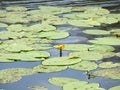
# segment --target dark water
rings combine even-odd
[[[34,85],[42,86],[46,86],[48,89],[49,90],[62,90],[62,88],[52,85],[48,83],[48,78],[53,77],[67,77],[76,78],[82,80],[84,80],[90,82],[96,82],[100,83],[101,87],[108,89],[109,88],[113,86],[120,85],[120,80],[114,80],[101,77],[96,77],[93,79],[87,79],[87,76],[81,71],[74,70],[70,69],[67,69],[67,70],[59,72],[53,73],[40,73],[28,76],[24,76],[20,81],[14,83],[6,84],[0,84],[0,88],[2,88],[6,90],[31,90],[27,88],[27,86]],[[7,6],[12,5],[16,5],[25,6],[31,9],[36,9],[38,5],[44,5],[61,6],[72,6],[76,7],[83,6],[100,6],[104,7],[108,9],[113,13],[120,13],[120,0],[0,0],[0,9],[3,9]],[[82,31],[84,28],[75,27],[71,26],[59,26],[56,28],[63,29],[67,27],[69,27],[73,29],[69,31],[68,31],[71,35],[69,38],[61,40],[56,41],[52,44],[61,43],[59,42],[70,43],[86,43],[88,39],[92,39],[97,36],[88,36],[82,33]],[[12,68],[17,67],[23,67],[30,68],[41,63],[42,62],[15,62],[13,63],[0,63],[0,69]],[[59,54],[57,50],[55,49],[51,49],[47,51],[51,53],[51,57],[55,57],[60,55]],[[100,27],[101,28],[106,28],[116,27],[120,27],[120,23],[118,23],[110,26]],[[116,47],[116,52],[120,52],[120,47]],[[64,56],[65,56],[69,53],[66,51],[63,52]],[[71,31],[73,30],[76,30],[76,32]],[[73,42],[69,42],[71,41],[71,38]],[[119,60],[120,60],[120,58],[116,58]],[[81,39],[78,39],[79,38]]]

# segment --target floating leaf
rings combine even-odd
[[[46,24],[48,23],[43,23],[41,24],[35,24],[31,26],[28,27],[28,31],[33,31],[34,34],[34,32],[47,31],[55,31],[56,29],[57,28],[51,25]]]
[[[1,56],[0,57],[0,62],[15,62],[13,60],[9,60],[8,58]]]
[[[98,65],[100,66],[98,67],[103,68],[110,68],[120,66],[120,63],[107,62],[104,62]]]
[[[34,66],[33,69],[34,72],[56,72],[61,71],[67,69],[67,66],[51,66],[41,65],[37,65],[39,66]]]
[[[69,20],[68,22],[70,25],[83,27],[93,27],[93,25],[90,25],[90,20],[89,22],[86,20]]]
[[[41,32],[35,36],[37,36],[37,37],[51,39],[61,39],[69,36],[69,33],[68,32],[60,31],[51,31],[49,32]]]
[[[105,16],[97,18],[96,17],[96,21],[100,22],[98,23],[103,23],[108,24],[117,23],[119,21],[115,18],[111,17],[103,17]]]
[[[84,51],[80,52],[72,52],[68,55],[70,56],[77,57],[79,57],[83,60],[101,60],[103,57],[103,55],[97,52],[93,52]]]
[[[95,14],[101,16],[102,15],[106,15],[110,13],[110,11],[104,8],[100,7],[86,7],[85,13],[89,13],[88,14],[92,12],[92,14]]]
[[[71,14],[67,14],[63,16],[71,19],[88,19],[92,17],[99,17],[97,15],[90,13],[75,13]]]
[[[120,52],[119,52],[115,54],[117,55],[116,56],[120,57]]]
[[[120,86],[115,86],[108,89],[109,90],[120,90]]]
[[[97,64],[94,62],[86,61],[82,61],[74,65],[69,66],[70,68],[78,70],[84,70],[87,71],[85,70],[89,71],[97,68]]]
[[[5,10],[12,11],[26,11],[28,9],[26,7],[20,6],[10,6],[5,8],[7,9]]]
[[[8,83],[12,83],[17,81],[21,79],[23,77],[21,76],[30,75],[34,73],[32,70],[33,69],[21,68],[8,68],[10,69],[6,69],[0,70],[0,83],[4,83],[2,84]]]
[[[107,35],[111,33],[108,31],[96,29],[91,29],[83,31],[83,32],[87,34],[100,35]]]
[[[65,44],[65,50],[69,50],[82,51],[88,51],[88,49],[90,46],[91,45],[83,44]]]
[[[120,79],[120,69],[118,68],[114,68],[112,69],[105,69],[95,70],[97,71],[93,72],[93,75],[97,76],[101,76],[107,78],[116,79]]]
[[[44,65],[69,65],[77,63],[81,61],[81,58],[67,57],[54,57],[56,58],[51,58],[46,60],[41,63]]]
[[[89,51],[93,51],[106,52],[110,52],[115,50],[115,48],[111,46],[105,45],[100,45],[94,44],[96,45],[92,45],[89,47]]]
[[[57,86],[63,86],[68,83],[73,82],[80,81],[78,79],[72,78],[59,77],[52,77],[54,78],[49,78],[48,82],[49,80],[49,84],[50,83]]]
[[[12,43],[14,44],[9,45],[5,48],[4,49],[8,51],[15,52],[25,51],[29,51],[33,50],[33,48],[28,46],[24,44],[16,43]]]
[[[44,86],[29,86],[27,87],[33,90],[49,90]]]
[[[102,88],[100,88],[98,83],[89,83],[84,81],[80,81],[78,82],[71,82],[67,84],[66,83],[63,87],[63,90],[88,90],[86,89],[91,90],[106,90]]]
[[[105,37],[101,38],[97,38],[94,40],[89,40],[89,42],[99,44],[114,45],[120,45],[120,39],[119,38],[111,37]]]
[[[8,25],[4,23],[0,23],[0,28],[3,27],[8,27]]]

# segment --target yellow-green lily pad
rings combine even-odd
[[[38,34],[34,36],[42,38],[53,39],[53,40],[56,39],[60,39],[65,38],[69,36],[69,33],[68,32],[60,31],[52,31],[48,32],[41,32]]]
[[[103,55],[97,52],[92,52],[86,51],[83,51],[79,52],[72,52],[68,55],[70,56],[77,57],[79,57],[83,60],[91,60],[89,61],[94,60],[99,60],[103,59]]]
[[[110,68],[120,66],[120,63],[107,62],[104,62],[98,65],[100,66],[98,67],[103,68]]]
[[[9,45],[5,48],[4,49],[11,52],[16,52],[25,51],[29,51],[33,50],[33,48],[27,45],[18,43],[14,43],[10,45]]]
[[[37,73],[44,72],[48,72],[46,73],[51,72],[56,72],[61,71],[67,69],[67,66],[52,66],[42,65],[38,65],[33,67],[33,71]]]
[[[0,23],[0,27],[8,27],[8,25],[4,23]]]
[[[11,83],[19,81],[21,78],[22,80],[22,76],[34,74],[33,70],[32,69],[22,68],[8,68],[10,69],[6,69],[0,70],[0,83],[4,84],[7,83]]]
[[[120,39],[119,38],[111,37],[104,37],[102,38],[95,38],[95,40],[89,40],[89,42],[99,44],[112,45],[120,45]]]
[[[33,90],[49,90],[44,86],[29,86],[27,87]]]
[[[93,72],[93,75],[98,76],[104,77],[107,78],[116,79],[120,79],[120,69],[118,68],[114,68],[110,69],[103,69],[97,70]]]
[[[76,58],[72,57],[57,57],[53,58],[50,58],[46,60],[45,60],[41,63],[44,65],[69,65],[77,63],[81,61],[81,58],[78,58],[74,57]]]
[[[78,63],[70,66],[69,67],[76,70],[83,70],[88,71],[96,69],[98,66],[95,62],[86,61],[82,61]]]
[[[26,7],[20,6],[10,6],[5,8],[7,9],[5,10],[12,11],[26,11],[28,9]]]
[[[73,78],[61,77],[51,77],[53,78],[49,78],[48,81],[50,83],[57,86],[63,86],[68,83],[73,82],[80,81],[77,79]]]
[[[96,29],[91,29],[83,31],[83,32],[87,34],[98,35],[109,35],[111,33],[108,31]]]
[[[88,90],[86,89],[91,90],[106,90],[102,88],[101,89],[98,83],[90,83],[83,81],[78,81],[80,82],[76,81],[78,82],[71,82],[67,84],[66,83],[63,87],[63,90]]]
[[[120,86],[115,86],[108,89],[109,90],[120,90]]]

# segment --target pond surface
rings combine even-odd
[[[45,86],[49,89],[47,90],[62,90],[62,88],[48,83],[48,79],[52,77],[65,77],[74,78],[90,82],[96,82],[101,84],[99,85],[103,88],[108,89],[114,86],[120,85],[120,80],[114,80],[107,78],[101,77],[97,77],[89,79],[88,80],[88,76],[82,71],[78,70],[74,70],[70,68],[60,72],[46,73],[39,73],[27,76],[24,76],[20,81],[12,83],[4,84],[0,84],[0,88],[6,90],[32,90],[26,87],[29,86]],[[120,13],[120,0],[0,0],[0,9],[3,9],[11,5],[15,5],[24,6],[32,10],[36,9],[38,6],[43,5],[57,6],[64,7],[72,6],[72,7],[91,6],[100,6],[110,10],[111,13]],[[89,44],[88,40],[100,37],[103,37],[103,35],[98,35],[100,36],[95,35],[91,35],[82,33],[83,30],[87,28],[88,27],[80,27],[69,25],[59,25],[55,27],[60,30],[64,30],[70,28],[70,30],[66,31],[70,33],[70,36],[66,38],[55,41],[50,44],[55,45],[60,43],[69,44]],[[41,61],[32,62],[28,62],[16,61],[17,62],[5,63],[0,62],[0,69],[15,68],[30,68],[41,63]],[[120,22],[116,23],[115,24],[98,27],[98,28],[107,30],[113,28],[120,28]],[[52,48],[52,49],[45,50],[49,52],[50,52],[51,56],[49,57],[57,57],[59,56],[59,52],[58,49]],[[119,62],[120,58],[115,56],[115,57],[104,59],[101,61],[106,61],[110,60],[114,62]],[[114,46],[115,48],[115,52],[120,52],[120,45],[116,46]],[[64,50],[63,52],[63,56],[67,56],[69,52],[70,51]],[[5,29],[1,28],[0,29],[2,31]]]

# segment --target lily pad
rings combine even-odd
[[[85,70],[86,71],[87,70],[88,71],[96,69],[98,66],[95,62],[86,61],[82,61],[74,65],[68,66],[71,68],[77,70]]]
[[[88,49],[90,46],[91,45],[83,44],[65,44],[65,50],[69,50],[80,51],[88,51]]]
[[[83,32],[87,34],[98,35],[109,35],[111,33],[108,31],[96,29],[91,29],[83,31]]]
[[[12,11],[26,11],[28,9],[26,7],[20,6],[10,6],[5,8],[7,9],[5,10]]]
[[[12,43],[14,44],[9,45],[5,48],[4,49],[11,52],[16,52],[25,51],[29,51],[33,50],[33,48],[23,44],[17,43]]]
[[[99,17],[97,15],[89,13],[75,13],[71,14],[67,14],[63,16],[66,17],[70,19],[88,19],[92,17]]]
[[[110,68],[120,66],[120,63],[107,62],[104,62],[98,65],[100,66],[98,67],[103,68]]]
[[[112,87],[109,89],[107,90],[120,90],[120,86],[116,86]]]
[[[116,56],[120,57],[120,52],[119,52],[115,54],[117,55]]]
[[[68,83],[73,82],[80,81],[78,79],[72,78],[60,77],[51,77],[53,78],[49,78],[48,82],[49,80],[49,84],[50,83],[57,86],[63,86]]]
[[[98,83],[89,83],[84,81],[80,81],[78,82],[71,82],[67,84],[66,83],[63,87],[63,90],[88,90],[86,89],[91,90],[106,90],[102,88],[101,89]]]
[[[81,61],[81,58],[76,57],[78,58],[74,57],[76,58],[72,57],[54,57],[56,58],[51,58],[43,61],[42,64],[45,65],[69,65],[77,63]]]
[[[118,68],[114,68],[112,69],[105,69],[95,70],[97,71],[93,72],[93,75],[98,76],[104,77],[107,78],[116,79],[120,79],[120,69]]]
[[[28,31],[38,32],[43,31],[55,31],[56,29],[57,28],[51,25],[46,24],[48,23],[43,23],[41,24],[36,24],[28,27]]]
[[[48,32],[41,32],[35,36],[37,37],[44,38],[51,39],[55,40],[53,39],[61,39],[69,36],[69,33],[68,32],[60,31],[52,31]]]
[[[34,66],[33,69],[33,71],[37,73],[42,72],[48,72],[46,73],[51,72],[56,72],[61,71],[67,69],[67,66],[53,66],[41,65],[37,65],[39,66]]]
[[[100,7],[86,7],[85,13],[91,13],[91,11],[93,15],[94,14],[101,16],[102,15],[106,15],[110,13],[110,11],[104,8]]]
[[[72,52],[68,55],[70,56],[77,57],[79,57],[83,60],[91,60],[89,61],[94,60],[96,60],[94,61],[103,59],[103,55],[97,52],[93,52],[83,51],[81,52]]]
[[[10,69],[6,69],[0,70],[0,83],[4,84],[7,83],[11,83],[16,82],[21,79],[22,79],[22,76],[29,75],[33,74],[34,72],[33,73],[32,69],[22,68],[8,68]]]
[[[29,86],[27,87],[33,90],[49,90],[44,86]]]
[[[0,23],[0,27],[8,27],[8,25],[4,23]]]
[[[85,20],[69,20],[68,22],[70,25],[82,27],[88,27],[99,26],[101,24],[95,21]]]
[[[8,58],[1,56],[0,57],[0,62],[15,62],[13,60],[9,60]]]
[[[89,42],[99,44],[112,45],[120,45],[120,39],[119,38],[111,37],[104,37],[102,38],[95,38],[95,40],[89,40]]]

